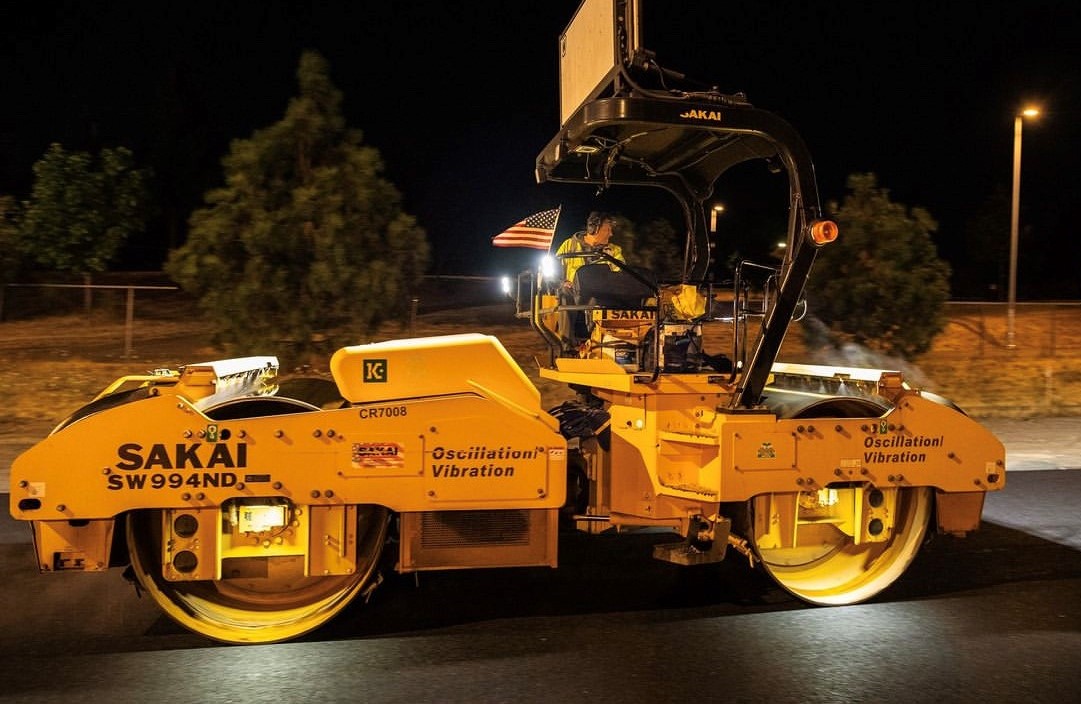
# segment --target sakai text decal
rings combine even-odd
[[[602,312],[602,319],[623,320],[653,320],[655,316],[654,311],[622,310],[606,310]]]
[[[241,443],[231,446],[224,443],[207,444],[201,443],[183,443],[169,444],[157,443],[147,448],[137,443],[124,443],[117,448],[118,461],[115,466],[122,470],[178,469],[242,468],[247,466],[247,444]]]
[[[722,113],[715,111],[700,110],[692,109],[680,114],[679,117],[684,118],[701,119],[715,121],[722,121]]]

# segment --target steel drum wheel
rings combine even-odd
[[[170,582],[162,577],[161,552],[162,510],[145,510],[129,514],[126,523],[126,539],[133,570],[141,585],[160,608],[181,625],[199,634],[227,643],[271,643],[295,638],[322,625],[339,613],[370,582],[386,539],[389,511],[383,507],[364,505],[357,509],[357,569],[353,574],[338,576],[303,576],[303,558],[274,561],[266,576],[187,582]],[[207,411],[207,415],[218,420],[312,411],[326,405],[325,399],[302,400],[278,397],[260,397],[232,401]]]
[[[932,489],[925,487],[900,489],[898,497],[894,527],[887,541],[856,545],[851,537],[829,525],[802,525],[798,528],[801,547],[765,549],[755,548],[766,570],[779,585],[802,600],[819,605],[839,605],[857,603],[873,597],[898,579],[915,557],[924,538],[932,508]]]
[[[266,577],[190,582],[170,582],[161,577],[161,511],[153,510],[141,511],[128,516],[126,535],[133,570],[141,585],[160,608],[181,625],[204,636],[228,643],[268,643],[291,639],[315,629],[339,613],[368,583],[381,553],[387,530],[387,510],[381,507],[358,506],[358,569],[354,574],[334,577],[305,577],[296,570],[281,570]]]

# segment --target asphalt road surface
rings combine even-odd
[[[222,646],[181,630],[126,584],[117,569],[103,575],[73,574],[37,575],[25,527],[0,514],[0,561],[6,581],[0,591],[0,701],[7,702],[608,702],[1080,702],[1081,693],[1081,471],[1042,470],[1012,473],[1005,492],[989,495],[981,531],[964,539],[938,537],[926,546],[901,580],[871,603],[820,609],[799,603],[734,557],[718,565],[686,569],[651,560],[649,547],[657,535],[563,536],[559,569],[475,570],[424,574],[417,578],[390,573],[368,604],[355,603],[329,625],[297,642],[264,646]]]

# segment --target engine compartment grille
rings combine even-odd
[[[481,567],[557,566],[558,509],[514,509],[510,510],[488,510],[412,512],[401,513],[401,552],[398,570],[404,572],[423,570]]]

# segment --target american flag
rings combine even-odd
[[[498,247],[522,247],[546,250],[550,249],[561,208],[557,208],[535,214],[515,224],[493,238],[492,245]]]

